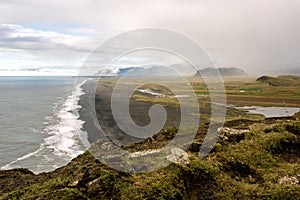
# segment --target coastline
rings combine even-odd
[[[241,199],[296,199],[300,196],[299,187],[299,147],[299,135],[300,125],[298,120],[284,120],[252,121],[244,121],[239,120],[227,125],[225,130],[229,131],[216,147],[207,157],[201,159],[194,154],[198,152],[198,148],[191,148],[187,153],[189,163],[173,163],[157,171],[146,173],[126,173],[112,169],[95,159],[93,155],[88,151],[78,156],[65,166],[53,171],[36,175],[27,169],[0,170],[0,199],[119,199],[123,197],[127,199],[157,199],[163,195],[167,199],[173,199],[175,194],[177,199],[195,199],[191,197],[204,197],[200,199],[218,199],[222,197],[233,199],[237,196]],[[140,148],[162,145],[170,140],[173,130],[169,130],[153,140],[135,144],[129,148],[135,150]],[[195,140],[194,144],[201,144],[200,140]],[[252,141],[260,141],[255,143]]]
[[[87,141],[91,144],[97,140],[100,139],[110,140],[111,141],[119,146],[123,146],[139,141],[135,138],[126,134],[116,126],[115,122],[112,115],[110,107],[110,102],[111,94],[112,90],[105,87],[101,87],[99,88],[93,80],[89,80],[81,86],[83,90],[84,94],[80,96],[79,104],[80,108],[78,111],[79,115],[79,119],[84,122],[82,127],[82,131],[87,133]],[[94,100],[95,105],[91,104]],[[96,94],[94,90],[94,89],[96,89]],[[96,113],[93,114],[94,110]]]
[[[97,134],[98,130],[95,126],[94,124],[94,120],[90,113],[91,108],[91,104],[90,104],[93,92],[91,89],[93,87],[92,83],[93,85],[92,81],[88,80],[81,86],[83,93],[80,97],[78,104],[81,107],[78,109],[79,119],[80,120],[84,122],[82,126],[82,131],[87,133],[87,139],[90,144],[94,142],[96,140],[101,138],[100,135],[101,134]]]
[[[102,139],[107,138],[116,144],[120,146],[125,146],[140,141],[140,139],[131,136],[125,133],[119,129],[114,120],[111,109],[111,101],[112,89],[114,86],[114,80],[110,79],[107,79],[108,82],[102,84],[96,85],[95,79],[89,79],[81,86],[84,94],[81,95],[78,103],[80,108],[78,111],[79,115],[79,119],[84,122],[81,130],[87,133],[87,141],[91,144],[98,139]],[[130,104],[130,111],[135,122],[139,125],[144,126],[148,124],[149,122],[148,112],[150,107],[155,103],[151,102],[148,102],[131,99]],[[170,118],[167,122],[164,128],[171,127],[178,127],[180,115],[176,109],[176,107],[166,106],[165,108],[169,114]],[[240,112],[245,112],[245,108],[241,107]],[[265,116],[266,118],[271,117],[276,117],[280,118],[281,114],[280,116]],[[98,117],[92,117],[94,116],[90,113],[95,111],[97,113],[93,113]],[[92,106],[91,102],[96,103]],[[99,131],[99,125],[102,128]],[[202,113],[206,112],[202,109]],[[105,133],[101,133],[102,129]],[[249,114],[253,114],[250,111]],[[283,115],[282,117],[288,117]]]
[[[300,124],[298,116],[288,118],[268,118],[261,120],[249,120],[240,118],[227,122],[222,130],[220,139],[215,147],[207,157],[200,159],[197,154],[202,143],[202,136],[206,134],[207,124],[202,124],[194,140],[187,152],[188,163],[173,163],[157,171],[146,173],[126,173],[112,169],[99,161],[88,151],[81,154],[65,165],[47,173],[34,174],[27,169],[0,170],[0,199],[117,199],[123,197],[130,200],[137,197],[141,199],[160,198],[163,194],[167,198],[173,198],[175,193],[179,199],[194,199],[191,197],[211,197],[215,199],[228,196],[233,199],[237,196],[241,199],[254,199],[269,198],[282,199],[299,197],[299,158]],[[131,138],[116,129],[110,110],[110,99],[113,85],[98,84],[96,95],[93,91],[96,81],[88,81],[81,84],[76,85],[74,96],[68,101],[71,109],[63,114],[75,114],[77,128],[79,136],[86,137],[91,143],[102,136],[95,126],[95,122],[106,128],[105,133],[112,142],[124,144],[133,142],[136,138]],[[160,148],[169,142],[176,133],[176,129],[169,128],[162,131],[151,139],[138,142],[124,148],[124,149],[141,155],[149,150]],[[140,125],[147,124],[147,116],[149,108],[154,103],[137,101],[132,100],[130,106],[132,112],[137,112],[131,116],[135,122]],[[166,106],[170,111],[171,121],[176,121],[174,107]],[[99,114],[95,119],[91,114],[92,105]],[[95,101],[95,106],[90,103],[93,97]],[[88,135],[80,134],[88,131]],[[199,189],[199,185],[205,185]]]
[[[96,83],[92,81],[88,81],[82,86],[84,94],[80,96],[79,104],[81,108],[78,110],[80,120],[85,121],[81,130],[87,132],[88,140],[90,144],[99,139],[108,139],[112,142],[119,146],[126,146],[133,143],[140,142],[143,138],[137,138],[127,134],[118,127],[116,123],[112,114],[111,105],[111,99],[113,83],[109,84],[100,84],[95,86]],[[137,101],[132,98],[129,105],[132,119],[140,126],[144,126],[150,123],[150,119],[148,114],[150,107],[155,103],[147,102]],[[170,106],[164,106],[167,112],[169,117],[166,122],[164,128],[173,127],[178,127],[180,120],[180,112],[179,108]],[[94,108],[95,112],[96,111],[95,115],[97,116],[95,120],[92,113]],[[95,105],[90,104],[95,100]],[[99,131],[99,125],[102,128]],[[92,91],[96,88],[96,92]],[[102,129],[104,131],[101,133]]]
[[[67,89],[63,89],[63,94],[56,94],[52,97],[58,99],[54,103],[46,104],[47,107],[51,106],[52,108],[51,112],[44,114],[42,118],[44,119],[42,125],[39,127],[41,132],[42,137],[41,142],[38,143],[37,147],[30,151],[24,151],[17,157],[1,166],[1,170],[12,169],[22,167],[27,168],[37,174],[54,170],[69,163],[74,158],[81,154],[86,150],[82,144],[86,135],[81,129],[84,122],[80,120],[78,111],[80,107],[79,103],[80,97],[83,93],[81,86],[85,83],[83,82],[74,86],[73,79],[68,79]]]

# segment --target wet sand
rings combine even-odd
[[[137,142],[144,140],[140,138],[136,138],[127,134],[118,127],[113,117],[111,107],[111,97],[113,89],[113,85],[109,84],[98,84],[98,86],[94,86],[95,82],[89,81],[83,87],[83,89],[86,94],[82,95],[79,103],[83,107],[79,110],[80,118],[81,120],[85,121],[83,128],[88,134],[88,139],[91,144],[98,139],[102,139],[105,137],[109,138],[109,140],[121,147]],[[149,115],[148,113],[149,109],[153,104],[147,102],[135,101],[132,97],[130,103],[130,113],[133,120],[137,125],[142,126],[146,126],[150,121]],[[164,128],[171,127],[179,127],[180,119],[180,108],[176,107],[167,106],[163,105],[165,108],[168,116]],[[91,114],[93,109],[96,111],[96,118]],[[96,88],[96,93],[94,93],[93,88]],[[102,130],[99,130],[99,124],[100,126]],[[94,100],[95,104],[92,103]]]

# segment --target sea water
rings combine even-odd
[[[81,130],[84,122],[79,119],[78,110],[81,107],[78,104],[80,97],[83,93],[81,85],[74,86],[75,78],[67,77],[0,77],[0,166],[2,170],[21,167],[29,169],[36,173],[51,171],[61,166],[65,165],[73,158],[85,151],[85,146],[81,143],[81,138],[87,137],[85,132]]]
[[[271,107],[253,106],[245,106],[243,107],[236,107],[236,108],[244,110],[247,110],[249,113],[254,114],[259,114],[263,115],[268,118],[275,117],[289,117],[294,115],[295,113],[300,112],[300,108],[294,107]]]

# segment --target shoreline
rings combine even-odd
[[[67,89],[61,94],[54,97],[60,97],[52,104],[46,104],[53,107],[51,113],[47,114],[42,117],[43,121],[42,126],[40,127],[42,136],[41,140],[33,150],[29,151],[22,151],[19,156],[1,166],[0,170],[15,169],[13,168],[25,167],[37,174],[54,170],[69,163],[74,158],[81,154],[86,150],[80,141],[83,141],[84,133],[80,130],[83,123],[79,118],[79,113],[77,112],[80,108],[78,102],[82,93],[81,87],[84,83],[73,85],[73,79],[70,79]]]
[[[78,109],[79,119],[80,120],[84,122],[82,126],[82,131],[87,133],[87,139],[90,144],[91,144],[96,140],[100,138],[98,134],[97,135],[98,130],[99,129],[95,128],[94,124],[92,123],[94,120],[89,113],[90,107],[91,94],[92,92],[90,88],[90,84],[92,84],[90,80],[87,80],[81,87],[83,91],[84,94],[81,95],[79,101],[78,100],[78,105],[81,107]]]
[[[99,139],[107,139],[119,146],[125,146],[145,139],[141,138],[136,138],[127,134],[121,130],[119,128],[114,120],[111,109],[111,99],[112,91],[111,87],[107,87],[107,85],[103,84],[97,86],[93,85],[94,83],[91,81],[87,81],[82,87],[84,94],[80,96],[79,104],[81,107],[78,112],[80,120],[85,121],[82,127],[82,131],[87,132],[88,141],[92,144],[95,141]],[[130,101],[130,110],[133,120],[140,126],[144,126],[150,123],[150,119],[147,112],[154,103],[137,101],[132,98]],[[169,113],[171,117],[167,121],[164,127],[165,128],[172,126],[179,126],[180,111],[176,108],[170,106],[166,106],[167,113]],[[94,108],[96,112],[96,119],[93,118],[91,113]],[[95,98],[95,108],[91,107],[92,98]],[[99,130],[99,124],[101,128],[105,133],[101,133],[101,130]],[[96,93],[92,91],[96,86]]]
[[[265,197],[280,199],[287,197],[299,198],[299,174],[297,170],[300,165],[295,165],[299,160],[299,121],[271,120],[258,122],[238,120],[226,125],[228,132],[216,147],[207,157],[201,159],[194,154],[199,152],[198,146],[194,146],[186,154],[189,163],[174,163],[157,171],[146,173],[126,173],[110,168],[98,160],[88,151],[78,156],[65,166],[53,171],[36,175],[29,170],[24,168],[0,171],[0,199],[47,199],[55,197],[59,199],[105,199],[109,198],[117,199],[123,196],[130,199],[136,197],[137,192],[143,195],[147,190],[152,195],[148,197],[159,198],[162,194],[174,197],[174,191],[179,191],[178,194],[184,194],[188,200],[194,190],[201,196],[205,195],[211,197],[214,193],[218,199],[218,192],[222,190],[222,195],[226,197],[231,194],[237,192],[236,184],[241,184],[238,190],[240,199],[260,199]],[[170,140],[173,132],[169,130],[153,140],[135,144],[128,149],[136,150],[153,145],[162,145]],[[198,137],[193,143],[196,145],[202,144]],[[210,184],[199,191],[198,185]],[[285,141],[286,149],[282,149],[281,141]],[[256,188],[254,191],[248,190],[250,184]],[[157,186],[167,189],[158,192]],[[110,190],[115,186],[124,190]],[[187,193],[183,184],[190,186]],[[175,188],[169,192],[170,185]],[[264,170],[267,165],[271,170]],[[145,184],[141,184],[141,180],[145,181]],[[232,161],[233,155],[236,162]],[[262,194],[258,198],[257,194]],[[267,187],[260,188],[262,185]],[[260,141],[255,143],[252,141]]]
[[[84,93],[80,98],[78,104],[81,107],[78,111],[79,116],[79,120],[85,121],[82,127],[82,131],[87,133],[87,138],[90,144],[91,144],[98,139],[103,139],[106,137],[113,142],[120,146],[124,146],[133,143],[137,142],[141,140],[128,135],[118,128],[115,122],[111,112],[110,103],[112,91],[113,83],[110,85],[104,84],[95,86],[96,83],[90,80],[88,80],[81,86]],[[149,117],[147,116],[147,112],[153,103],[154,102],[147,102],[137,101],[132,99],[130,103],[130,109],[134,119],[138,125],[147,125],[149,122]],[[171,115],[177,115],[171,119],[173,120],[177,120],[178,118],[176,109],[174,112],[174,107],[166,106],[166,108]],[[93,108],[96,112],[96,119],[94,119],[90,113]],[[265,118],[280,118],[282,117],[277,116],[273,116],[269,117],[262,114]],[[166,127],[170,126],[170,124],[178,126],[177,122],[172,124],[170,119]],[[95,103],[95,108],[90,107],[93,100]],[[99,133],[99,124],[104,133]],[[280,107],[275,105],[269,105],[268,107]],[[242,104],[237,104],[233,107],[238,107]],[[228,95],[227,98],[231,99],[231,95]],[[284,116],[283,114],[282,118],[291,116]],[[245,109],[238,109],[242,111]],[[228,103],[231,103],[230,99]],[[96,89],[96,91],[92,90]],[[95,98],[94,100],[91,98]]]

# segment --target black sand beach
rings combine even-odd
[[[126,146],[133,143],[138,142],[144,139],[136,138],[127,134],[118,127],[113,117],[111,107],[111,97],[113,89],[113,84],[108,84],[100,83],[98,84],[94,81],[87,81],[87,83],[82,86],[85,94],[81,96],[79,104],[83,107],[79,110],[80,118],[81,120],[85,121],[83,128],[88,134],[88,139],[91,144],[98,139],[102,139],[106,137],[113,142],[119,146]],[[150,108],[153,104],[148,102],[137,101],[131,98],[130,103],[130,113],[132,118],[138,126],[145,126],[149,124],[150,120],[148,112]],[[176,107],[168,106],[164,106],[168,115],[164,128],[173,127],[179,127],[180,119],[180,108]],[[97,118],[93,117],[93,109],[95,109]],[[95,94],[94,89],[97,89]],[[99,129],[99,124],[100,126],[102,130]],[[94,100],[95,104],[92,104]]]

